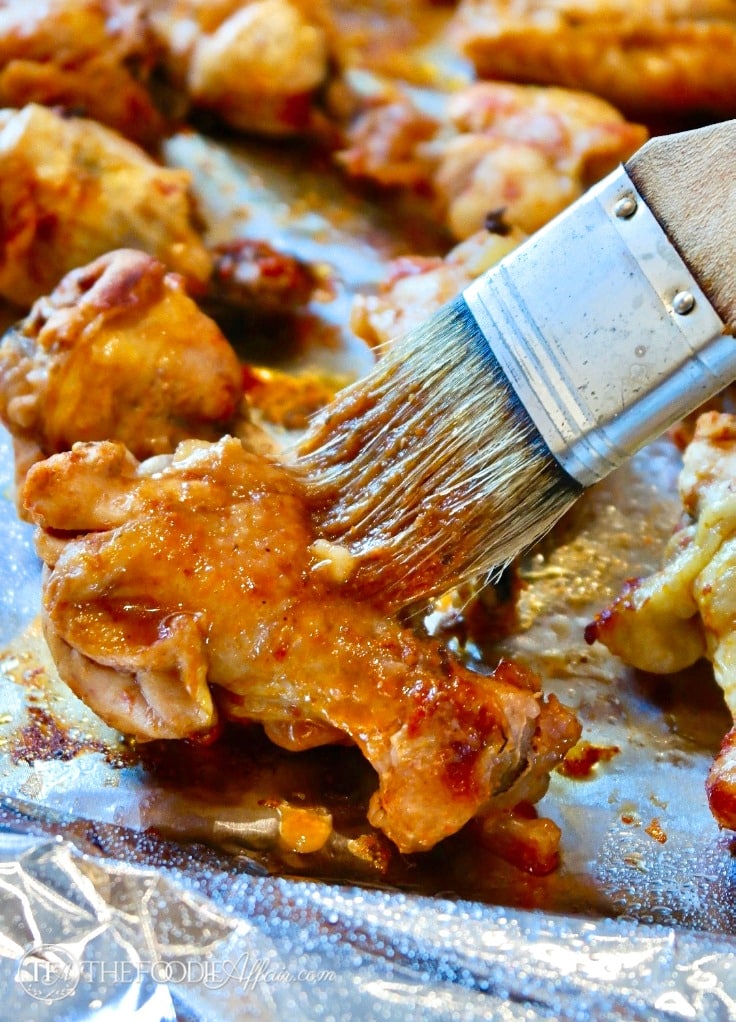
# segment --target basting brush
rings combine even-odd
[[[347,389],[314,420],[296,452],[296,470],[302,475],[322,536],[347,548],[355,559],[354,579],[362,590],[395,607],[499,568],[544,534],[586,489],[607,475],[648,442],[736,378],[736,221],[736,120],[650,140],[635,155],[416,330],[390,346],[371,373]]]

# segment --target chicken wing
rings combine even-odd
[[[219,713],[241,721],[260,722],[274,742],[293,750],[338,740],[357,744],[378,773],[378,788],[370,802],[369,819],[406,852],[428,849],[481,812],[544,792],[548,773],[580,735],[577,720],[552,697],[543,699],[534,676],[510,663],[502,663],[490,677],[471,673],[434,641],[421,638],[349,590],[350,558],[316,538],[301,490],[291,474],[229,437],[214,443],[185,441],[174,454],[139,463],[119,443],[80,444],[31,468],[24,489],[25,512],[39,525],[38,550],[47,565],[43,602],[46,635],[63,679],[109,724],[139,738],[178,738],[208,730]]]
[[[506,221],[529,234],[548,221],[642,144],[647,134],[643,127],[625,121],[615,109],[596,97],[570,90],[485,82],[472,85],[446,97],[439,117],[421,110],[405,92],[393,90],[359,115],[348,133],[348,144],[338,155],[338,160],[351,175],[372,178],[385,185],[398,185],[431,192],[454,238],[465,239],[482,228],[488,212],[503,210]]]
[[[278,136],[307,133],[314,128],[316,91],[326,78],[329,70],[329,18],[324,0],[202,0],[148,0],[151,22],[165,53],[165,63],[171,78],[186,94],[193,107],[213,112],[224,122],[240,130]]]
[[[141,149],[104,126],[84,118],[67,119],[42,106],[33,103],[20,111],[0,110],[0,294],[10,302],[26,308],[57,285],[64,274],[117,247],[136,247],[152,254],[197,287],[204,288],[211,274],[212,260],[194,224],[190,175],[185,171],[159,166]]]
[[[598,615],[585,634],[589,642],[598,640],[629,664],[649,672],[663,674],[685,669],[704,656],[713,663],[714,673],[732,717],[736,719],[736,493],[733,483],[736,476],[736,415],[708,411],[699,417],[693,438],[685,451],[679,486],[684,512],[682,524],[670,541],[662,569],[648,578],[631,581],[610,607]],[[710,773],[707,786],[711,810],[721,826],[736,830],[736,727],[728,735]]]
[[[386,344],[418,327],[448,301],[454,298],[478,276],[490,268],[524,239],[523,232],[505,225],[502,217],[490,217],[488,229],[482,230],[455,246],[444,257],[401,256],[389,264],[387,278],[376,292],[355,295],[351,311],[351,326],[354,332],[371,346]]]
[[[148,88],[150,76],[157,59],[156,48],[141,3],[110,0],[5,0],[0,11],[0,107],[21,107],[33,102],[49,106],[59,106],[102,122],[140,143],[151,145],[159,141],[165,122],[152,100]]]
[[[0,419],[14,436],[17,484],[21,483],[30,464],[48,455],[69,449],[76,440],[119,439],[139,457],[172,451],[180,440],[192,437],[215,440],[231,429],[242,393],[242,370],[236,355],[213,321],[203,314],[185,292],[182,279],[147,254],[119,249],[68,275],[49,297],[38,300],[25,320],[7,332],[0,345]]]
[[[627,0],[462,0],[451,34],[482,77],[564,86],[594,92],[633,116],[648,117],[664,114],[671,118],[694,112],[732,116],[736,110],[736,11],[731,0]]]

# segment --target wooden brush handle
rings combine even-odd
[[[625,165],[632,180],[716,310],[732,331],[736,331],[736,119],[699,129],[651,139]]]

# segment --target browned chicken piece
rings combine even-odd
[[[5,0],[0,7],[0,107],[21,107],[33,102],[50,106],[59,106],[102,122],[141,143],[151,145],[158,142],[164,127],[163,119],[153,102],[147,87],[151,72],[157,61],[156,47],[141,3],[122,0]]]
[[[208,287],[208,296],[210,300],[242,308],[250,308],[266,314],[280,313],[302,307],[308,303],[317,289],[325,283],[314,268],[291,254],[279,251],[263,240],[239,239],[211,247],[213,267]]]
[[[436,116],[420,110],[408,94],[394,89],[359,115],[349,131],[347,146],[337,158],[351,175],[373,179],[384,185],[408,186],[431,193],[454,238],[465,239],[481,229],[488,213],[503,210],[506,221],[530,235],[631,154],[645,141],[645,128],[625,121],[615,109],[599,98],[570,90],[486,82],[474,84],[444,98],[442,112]]]
[[[499,261],[523,240],[525,235],[517,229],[505,226],[503,219],[490,217],[489,228],[480,231],[452,248],[445,257],[402,256],[389,263],[387,278],[375,294],[358,294],[354,300],[351,312],[351,326],[354,332],[371,346],[386,344],[418,327],[444,304],[455,297],[477,277]]]
[[[120,443],[81,444],[32,467],[23,490],[26,512],[40,527],[36,546],[47,567],[43,598],[45,632],[63,680],[111,726],[142,739],[186,737],[212,729],[218,713],[242,721],[261,723],[272,741],[292,751],[344,740],[357,744],[378,774],[378,788],[370,802],[369,819],[406,852],[426,850],[477,815],[544,792],[549,771],[580,736],[576,719],[551,696],[543,699],[535,676],[506,661],[490,677],[473,674],[433,640],[423,639],[350,591],[350,557],[315,536],[301,488],[287,470],[245,448],[239,440],[224,438],[213,445],[194,440],[181,444],[174,454],[138,463]]]
[[[462,0],[451,34],[482,77],[579,88],[599,95],[635,117],[663,115],[676,118],[692,112],[732,116],[736,111],[736,9],[730,0],[569,0]]]
[[[85,118],[64,118],[43,106],[32,104],[19,111],[1,110],[0,118],[0,296],[25,309],[56,286],[64,274],[113,249],[130,246],[148,252],[185,277],[193,287],[205,288],[211,273],[211,257],[194,225],[190,175],[186,171],[160,166],[140,148],[104,126]]]
[[[732,830],[736,830],[736,727],[734,727],[724,737],[720,750],[713,763],[706,782],[706,788],[710,810],[720,826]]]
[[[315,94],[328,76],[330,60],[330,25],[327,4],[321,0],[147,0],[152,26],[165,52],[165,64],[172,81],[185,93],[193,107],[210,111],[235,129],[277,136],[308,133],[315,128]]]
[[[119,249],[68,275],[49,297],[38,300],[25,320],[7,332],[0,345],[0,419],[14,437],[17,482],[20,487],[29,465],[48,455],[69,449],[76,440],[119,439],[140,457],[172,451],[180,440],[192,437],[215,440],[231,429],[242,393],[242,370],[236,355],[213,321],[203,314],[185,292],[182,279],[147,254]]]
[[[683,522],[670,541],[663,568],[649,578],[632,580],[611,606],[598,615],[585,634],[588,641],[601,641],[615,654],[639,669],[660,674],[683,670],[705,656],[712,662],[716,680],[722,689],[729,710],[736,721],[736,553],[736,415],[708,411],[699,417],[693,438],[686,449],[679,484],[683,508]],[[710,773],[707,785],[710,808],[721,826],[736,830],[736,727],[728,735]]]

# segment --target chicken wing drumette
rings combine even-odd
[[[220,711],[229,718],[262,723],[272,740],[292,751],[335,741],[356,743],[379,774],[368,817],[404,851],[423,851],[480,813],[542,796],[548,773],[580,735],[576,719],[552,697],[542,698],[535,677],[507,662],[489,676],[474,675],[432,640],[423,639],[350,592],[346,554],[316,539],[301,490],[288,471],[245,448],[239,440],[224,438],[214,445],[190,440],[174,452],[139,464],[120,443],[80,444],[31,468],[24,491],[26,513],[39,525],[38,550],[47,565],[43,602],[46,635],[62,677],[108,724],[139,738],[178,738],[208,731]]]
[[[693,438],[686,449],[679,484],[684,519],[670,541],[662,569],[650,577],[631,581],[611,606],[598,615],[585,634],[590,642],[598,640],[629,664],[652,673],[665,674],[683,670],[705,656],[712,662],[716,680],[722,689],[728,709],[736,722],[736,489],[736,415],[708,411],[699,417]],[[736,831],[736,725],[726,738],[709,774],[707,789],[711,810],[720,825]]]
[[[153,28],[164,50],[166,67],[171,80],[184,92],[193,107],[210,111],[236,129],[276,136],[309,133],[319,124],[314,95],[328,76],[330,64],[330,20],[325,0],[174,0],[151,0],[147,3]]]
[[[31,102],[68,109],[107,124],[136,141],[149,145],[157,144],[164,128],[164,122],[152,99],[148,88],[151,72],[158,59],[154,39],[146,20],[143,4],[125,0],[5,0],[0,9],[0,107],[21,107]]]
[[[47,455],[70,449],[76,440],[119,439],[140,457],[172,451],[180,440],[192,437],[215,440],[231,429],[242,393],[242,370],[236,355],[213,321],[201,312],[185,291],[182,279],[145,253],[119,249],[66,276],[51,296],[38,300],[26,318],[7,332],[0,345],[0,419],[14,436],[17,481],[20,485],[29,465]]]

